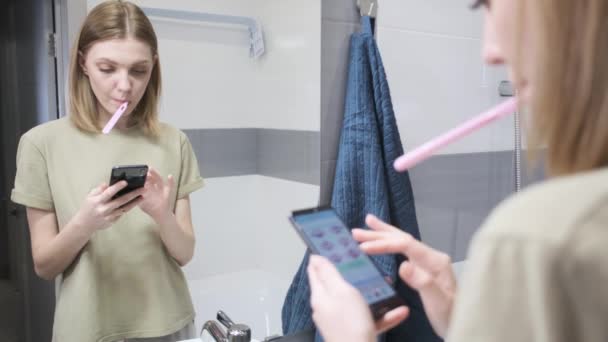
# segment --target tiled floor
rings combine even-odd
[[[0,341],[5,342],[16,342],[17,340],[15,328],[16,324],[15,320],[14,309],[17,304],[17,297],[9,282],[5,280],[0,280]]]

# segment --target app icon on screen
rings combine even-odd
[[[353,259],[359,257],[361,253],[357,248],[352,248],[348,250],[348,252],[349,256],[353,258]]]
[[[331,251],[334,247],[334,245],[329,241],[323,241],[321,245],[322,249],[327,251]]]
[[[343,257],[341,255],[337,254],[333,254],[328,258],[334,263],[340,263],[342,261]]]
[[[312,236],[317,238],[321,238],[325,235],[323,231],[319,229],[314,229],[311,234],[312,234]]]
[[[345,247],[349,246],[350,242],[350,239],[347,237],[343,237],[339,239],[340,244]]]

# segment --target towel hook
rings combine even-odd
[[[377,0],[357,0],[357,4],[361,16],[368,16],[372,18],[376,18],[377,14],[377,6],[378,8]]]

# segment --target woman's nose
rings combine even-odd
[[[489,65],[500,65],[504,63],[504,60],[501,53],[500,54],[500,49],[495,45],[490,45],[486,43],[484,43],[483,51],[482,52],[482,56],[485,63]]]
[[[482,57],[485,63],[489,65],[499,65],[504,63],[504,58],[496,36],[496,33],[493,24],[490,19],[488,14],[486,12],[484,19],[483,45],[482,50]]]
[[[131,83],[129,77],[128,72],[122,72],[118,74],[117,89],[123,92],[127,92],[131,90]]]

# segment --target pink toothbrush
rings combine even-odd
[[[124,102],[116,111],[108,122],[105,126],[102,131],[104,134],[108,134],[126,110],[128,106],[129,102]]]
[[[512,98],[471,119],[418,147],[412,151],[396,159],[394,163],[394,168],[398,171],[404,171],[432,156],[434,152],[447,145],[475,131],[500,118],[513,113],[517,110],[517,103],[515,98]]]

